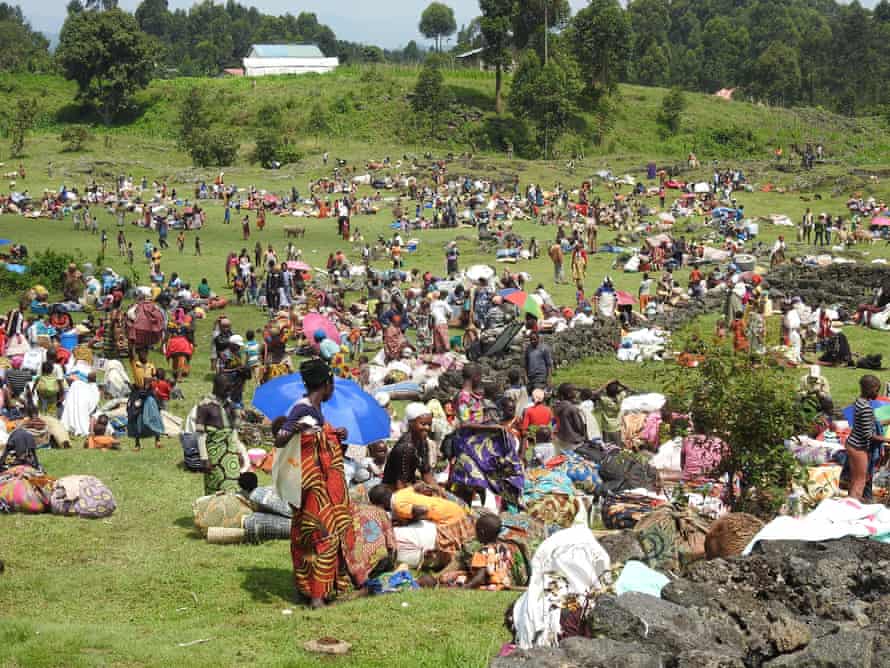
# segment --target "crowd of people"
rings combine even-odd
[[[736,353],[761,356],[776,346],[790,366],[803,364],[805,351],[817,349],[827,365],[857,362],[835,324],[853,319],[826,304],[807,306],[799,298],[774,303],[760,274],[740,267],[745,250],[756,253],[737,194],[747,185],[740,169],[716,170],[704,189],[661,177],[657,187],[631,184],[631,193],[600,200],[589,180],[576,189],[451,177],[444,162],[432,165],[430,182],[400,175],[393,180],[406,197],[394,205],[392,238],[366,244],[352,217],[382,210],[381,195],[360,195],[360,187],[392,187],[339,173],[309,184],[307,199],[294,190],[281,197],[249,188],[246,197],[220,177],[195,188],[195,201],[179,207],[174,189],[124,177],[110,190],[93,185],[80,193],[64,190],[22,210],[72,216],[76,229],[98,230],[90,207],[114,203],[118,253],[131,264],[139,261],[127,236],[126,217],[147,234],[141,255],[150,271],[147,286],[133,286],[113,272],[67,268],[60,303],[36,288],[0,322],[0,354],[6,361],[0,406],[9,428],[0,468],[25,465],[41,471],[40,447],[120,449],[126,435],[138,451],[146,439],[161,448],[173,425],[182,438],[186,467],[203,474],[203,494],[253,497],[259,489],[253,470],[272,472],[272,483],[261,491],[288,525],[296,588],[310,606],[321,607],[349,590],[367,589],[401,560],[432,575],[419,583],[493,589],[525,586],[530,574],[530,554],[548,535],[573,524],[591,499],[635,489],[654,504],[668,501],[655,481],[655,468],[673,469],[688,483],[700,483],[709,470],[687,470],[686,462],[701,461],[700,441],[687,437],[688,417],[672,412],[668,397],[642,394],[616,379],[595,388],[555,382],[557,337],[595,323],[612,323],[621,338],[652,329],[667,315],[718,294],[724,304],[715,339],[729,339]],[[870,410],[881,388],[875,376],[865,375],[846,441],[851,497],[868,499],[885,438]],[[194,235],[194,255],[202,255],[199,229],[240,220],[243,248],[227,253],[218,289],[205,277],[194,285],[178,272],[165,272],[168,235],[175,229],[178,254],[185,254],[186,231]],[[300,212],[333,219],[343,249],[331,252],[324,267],[310,267],[290,234],[283,250],[267,239],[248,244],[253,229],[263,233],[268,217]],[[457,240],[443,245],[441,271],[411,267],[412,231],[462,225],[475,226],[496,257],[514,260],[499,273],[487,266],[464,267]],[[390,417],[389,437],[357,446],[344,425],[329,422],[325,409],[345,379],[356,382]],[[556,285],[571,280],[576,290],[571,304],[557,304],[543,280],[534,280],[521,264],[540,255],[538,236],[525,240],[513,230],[513,221],[529,216],[537,222]],[[250,404],[253,390],[298,370],[305,389],[284,415],[260,415]],[[179,426],[168,410],[205,345],[213,383]],[[589,291],[593,257],[614,252],[613,269],[642,275],[636,295],[618,290],[610,275]],[[801,241],[827,245],[843,226],[807,212],[801,225]],[[700,216],[715,242],[669,233],[675,216]],[[808,380],[824,422],[820,436],[835,430],[827,384]],[[260,423],[273,435],[260,462],[245,426]],[[483,360],[513,350],[519,363],[500,373]],[[765,324],[777,306],[782,315],[781,338],[771,347]],[[122,197],[155,189],[157,202],[122,207]],[[667,438],[681,443],[682,463],[661,461]],[[249,305],[256,325],[237,329],[230,315]],[[214,320],[209,342],[196,340],[196,323],[205,317]],[[699,351],[691,348],[676,355],[681,366],[700,364]],[[880,319],[884,303],[862,307],[860,321]],[[223,209],[221,224],[199,203],[213,197]],[[785,242],[768,253],[774,265],[787,261]],[[615,244],[604,244],[600,230],[619,233]],[[457,373],[462,385],[452,393],[445,382]],[[714,506],[704,493],[696,502],[701,508]],[[299,470],[298,482],[288,481],[288,467]],[[686,286],[675,277],[690,267]]]

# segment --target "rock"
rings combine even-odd
[[[785,654],[802,648],[808,645],[812,638],[811,632],[804,624],[789,616],[781,616],[769,626],[769,639],[774,645],[778,654]]]
[[[624,563],[630,560],[645,560],[645,554],[638,540],[637,534],[630,530],[626,530],[620,532],[607,534],[602,536],[597,539],[600,544],[607,552],[613,565],[617,564]]]
[[[878,668],[874,661],[874,649],[875,639],[873,635],[859,631],[842,631],[814,640],[805,650],[792,654],[785,655],[767,663],[768,668]]]
[[[676,665],[680,668],[746,668],[746,665],[742,659],[738,657],[729,657],[717,652],[705,650],[691,650],[679,654],[676,658]]]
[[[570,661],[585,668],[660,668],[665,665],[663,659],[656,654],[652,654],[638,644],[627,643],[606,639],[569,638],[561,643],[561,647]]]
[[[492,660],[489,668],[581,668],[576,664],[570,663],[563,650],[555,648],[528,650],[517,649],[509,657],[499,657]]]

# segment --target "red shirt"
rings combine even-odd
[[[156,398],[160,401],[168,401],[170,398],[172,387],[168,380],[155,380],[152,388]]]
[[[553,420],[553,414],[550,408],[544,404],[535,404],[525,409],[521,425],[521,431],[526,432],[530,426],[549,426]]]

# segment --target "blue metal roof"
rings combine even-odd
[[[251,47],[250,57],[257,58],[322,58],[325,56],[316,45],[308,44],[256,44]]]

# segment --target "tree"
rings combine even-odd
[[[327,110],[323,107],[319,101],[316,101],[310,111],[306,121],[306,131],[315,137],[316,141],[316,145],[318,145],[320,136],[325,133],[330,131],[330,123]]]
[[[482,14],[480,21],[480,28],[484,42],[484,58],[486,63],[495,67],[495,107],[498,114],[502,113],[503,109],[502,87],[503,81],[503,70],[512,61],[511,46],[511,33],[513,10],[513,0],[478,0]]]
[[[101,12],[80,12],[68,16],[62,29],[56,58],[66,78],[76,81],[78,88],[78,101],[96,108],[106,125],[130,106],[134,93],[149,84],[153,67],[151,41],[140,29],[134,17],[118,9]]]
[[[549,157],[549,149],[566,129],[577,109],[583,87],[576,63],[563,54],[554,55],[546,65],[542,63],[536,52],[532,50],[524,54],[514,76],[509,98],[510,108],[516,116],[531,121],[536,126],[539,146],[544,150],[545,158]]]
[[[679,87],[674,87],[663,97],[661,108],[657,115],[656,121],[671,135],[675,135],[679,132],[681,125],[681,114],[685,109],[687,103],[683,92]]]
[[[0,3],[0,71],[26,71],[30,72],[50,70],[51,62],[49,52],[49,41],[41,34],[33,30],[30,25],[25,19],[20,7],[10,5],[6,3]]]
[[[413,39],[403,48],[402,53],[402,58],[406,61],[412,63],[418,62],[422,59],[422,54],[417,44]]]
[[[134,15],[141,29],[145,32],[158,38],[162,38],[167,34],[172,16],[169,10],[168,0],[143,0],[136,10]]]
[[[513,42],[517,49],[534,48],[542,58],[546,60],[546,42],[545,35],[555,28],[561,28],[567,24],[570,14],[570,6],[567,0],[515,0],[513,12]]]
[[[90,138],[89,130],[85,127],[80,125],[73,125],[65,128],[60,136],[60,140],[63,146],[63,152],[79,152]]]
[[[576,14],[570,26],[569,37],[579,64],[588,74],[589,99],[595,103],[603,94],[612,92],[626,71],[630,53],[631,31],[629,19],[617,0],[591,0],[590,4]]]
[[[441,52],[441,41],[443,37],[454,34],[457,28],[453,10],[448,6],[439,2],[432,2],[422,13],[419,25],[419,30],[426,38],[435,40],[437,51]]]
[[[728,474],[731,481],[727,488],[734,509],[762,514],[764,510],[775,511],[784,500],[786,491],[799,472],[795,459],[783,443],[801,430],[801,415],[795,400],[796,395],[794,382],[775,365],[762,360],[754,365],[748,356],[736,354],[728,347],[712,345],[696,340],[688,344],[687,349],[701,356],[704,361],[694,369],[680,368],[668,374],[665,385],[671,388],[672,399],[678,412],[688,413],[697,433],[721,439],[726,444],[716,475]],[[734,480],[740,483],[740,497],[735,497]]]
[[[38,107],[37,100],[30,100],[22,98],[18,100],[9,125],[10,147],[10,157],[15,158],[22,157],[24,149],[26,134],[33,126],[36,118]]]
[[[776,41],[768,47],[757,59],[752,67],[750,91],[754,96],[771,102],[789,106],[796,101],[801,85],[801,72],[796,50],[785,44]]]
[[[434,130],[438,128],[438,124],[441,117],[451,103],[450,91],[445,88],[443,75],[441,71],[441,58],[434,56],[429,56],[426,61],[418,76],[411,100],[411,105],[415,114],[429,118],[432,123]]]

